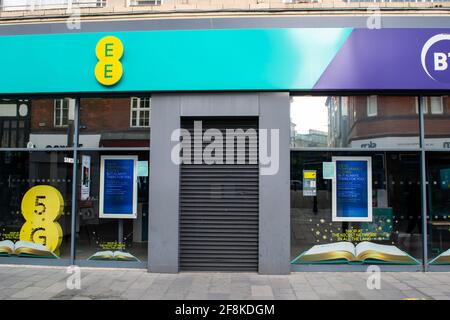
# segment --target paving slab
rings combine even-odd
[[[391,272],[381,273],[381,288],[372,290],[367,287],[367,274],[363,272],[316,272],[294,273],[287,275],[260,275],[256,273],[200,273],[156,274],[137,269],[124,270],[85,268],[81,268],[81,290],[70,290],[66,282],[70,274],[66,273],[66,268],[25,267],[21,266],[0,266],[0,299],[37,299],[41,300],[54,299],[60,300],[73,299],[118,299],[179,300],[183,299],[202,300],[225,300],[229,299],[244,300],[268,300],[275,299],[290,300],[294,299],[315,300],[322,299],[343,300],[362,299],[381,300],[423,299],[450,300],[450,273],[442,272]]]

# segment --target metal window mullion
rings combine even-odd
[[[70,252],[71,250],[70,259],[70,265],[74,265],[76,256],[76,228],[77,206],[77,171],[79,136],[79,114],[80,98],[75,99],[74,121],[73,144],[73,161],[72,184],[72,195],[71,218],[71,235]]]
[[[426,173],[426,164],[425,141],[424,114],[422,96],[418,96],[419,112],[420,139],[421,161],[421,183],[422,215],[422,234],[423,256],[423,271],[426,272],[427,270],[428,246],[427,231],[427,201],[426,194],[427,196]]]

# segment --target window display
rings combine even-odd
[[[113,261],[117,262],[130,261],[145,262],[147,257],[148,222],[149,152],[145,151],[131,153],[126,151],[120,152],[111,152],[87,151],[81,153],[81,158],[89,160],[89,180],[83,183],[82,175],[87,176],[86,167],[80,165],[78,174],[80,178],[78,208],[79,212],[77,226],[77,246],[76,259],[83,261]],[[89,183],[89,194],[85,188]],[[143,166],[147,166],[144,171]]]
[[[63,258],[68,259],[70,255],[71,215],[72,178],[71,180],[73,164],[70,160],[74,157],[71,152],[18,152],[0,151],[0,187],[2,191],[0,197],[0,256],[50,258],[56,259]]]
[[[293,264],[404,264],[419,265],[422,253],[420,199],[420,159],[418,152],[367,152],[363,153],[335,152],[313,152],[291,151],[291,255]],[[304,170],[317,170],[317,194],[313,197],[306,197],[303,193],[303,184],[301,178]],[[330,179],[329,173],[324,175],[323,166],[328,167],[330,162],[336,163],[334,179]],[[341,159],[345,159],[344,168],[339,168]],[[334,211],[341,215],[341,219],[335,219]],[[344,188],[340,191],[335,189]]]
[[[70,261],[71,257],[71,238],[75,239],[75,259],[82,261],[93,260],[147,262],[149,159],[149,140],[150,98],[90,98],[80,99],[79,111],[77,115],[76,98],[0,99],[0,187],[3,191],[0,195],[0,259],[29,257]],[[75,231],[72,235],[72,192],[76,193]],[[79,143],[75,147],[76,121],[79,116]],[[77,173],[76,190],[72,190],[74,165]],[[134,115],[139,116],[139,126],[132,125]],[[105,148],[110,148],[109,152],[99,152]],[[19,151],[10,148],[24,148]]]

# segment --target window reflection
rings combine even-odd
[[[446,149],[450,150],[450,100],[449,96],[434,96],[430,97],[423,97],[424,115],[425,127],[425,147],[428,149]]]
[[[319,97],[293,97],[291,107],[291,147],[297,148],[306,147],[320,147],[367,149],[394,148],[419,148],[419,119],[415,108],[417,107],[416,97],[394,96],[382,96],[373,95],[369,96],[351,96],[345,97],[341,96]]]
[[[151,97],[131,97],[129,98],[91,98],[81,99],[80,106],[80,131],[79,136],[80,146],[85,148],[112,147],[120,148],[133,147],[149,147],[150,130],[149,129],[150,123]]]

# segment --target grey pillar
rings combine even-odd
[[[179,207],[179,166],[175,164],[171,161],[171,151],[174,144],[171,141],[172,132],[180,127],[180,98],[174,95],[160,95],[156,94],[152,95],[151,140],[150,166],[151,164],[150,179],[149,212],[149,232],[148,261],[149,271],[153,272],[174,273],[178,272],[178,263]]]
[[[151,143],[150,162],[151,166],[150,181],[149,244],[148,266],[151,272],[161,272],[170,273],[178,271],[179,231],[179,166],[173,163],[170,158],[172,149],[175,144],[170,140],[172,132],[180,127],[180,116],[237,116],[259,116],[259,129],[277,129],[279,133],[278,171],[270,175],[260,175],[259,232],[259,272],[263,274],[285,274],[290,272],[290,191],[289,187],[290,171],[289,137],[290,119],[289,108],[290,102],[288,93],[223,93],[219,94],[157,94],[152,96]]]
[[[279,130],[279,159],[278,170],[275,174],[269,175],[262,174],[262,164],[260,164],[259,199],[259,273],[264,274],[286,274],[290,272],[290,148],[289,144],[290,138],[290,100],[289,93],[261,93],[259,110],[260,114],[259,121],[259,129],[272,129]],[[260,155],[263,150],[260,144]]]

